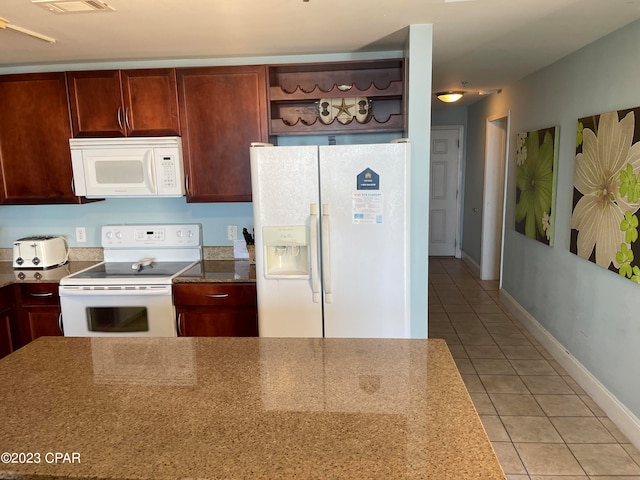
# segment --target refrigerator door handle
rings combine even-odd
[[[310,234],[311,276],[313,299],[313,303],[319,303],[321,300],[321,296],[319,276],[318,253],[318,206],[315,202],[310,205]]]
[[[323,281],[325,296],[325,303],[329,304],[332,303],[332,291],[330,251],[330,211],[329,204],[323,204],[322,209],[322,257],[323,277]]]

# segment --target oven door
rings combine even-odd
[[[177,337],[175,309],[173,305],[171,285],[128,286],[72,286],[67,285],[59,287],[64,336],[97,337]]]

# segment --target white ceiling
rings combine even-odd
[[[0,30],[0,67],[45,64],[156,59],[243,57],[361,52],[403,49],[409,24],[434,24],[433,55],[433,91],[456,89],[469,91],[464,104],[479,99],[478,91],[499,89],[545,66],[640,17],[640,0],[310,0],[306,2],[302,0],[107,0],[116,12],[54,14],[25,0],[0,0],[0,16],[15,25],[33,30],[56,39],[56,44],[49,44],[9,29]]]

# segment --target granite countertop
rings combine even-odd
[[[32,463],[0,463],[0,478],[151,479],[362,479],[505,480],[503,473],[444,340],[220,338],[92,338],[42,337],[0,361],[0,403],[3,413],[0,428],[0,451],[31,453]]]
[[[246,260],[203,260],[174,280],[175,283],[255,282],[255,265]],[[14,270],[11,261],[0,261],[0,288],[13,283],[42,283],[49,282],[56,283],[66,276],[100,262],[96,260],[68,261],[63,266],[42,270],[30,269]]]
[[[255,264],[250,264],[248,260],[203,260],[190,269],[174,279],[174,283],[215,283],[222,282],[226,283],[231,282],[255,282],[256,277],[255,268]]]
[[[13,283],[56,283],[66,276],[77,272],[99,262],[95,261],[70,261],[63,265],[58,267],[43,270],[33,269],[21,269],[23,270],[14,269],[11,261],[0,261],[0,288]]]

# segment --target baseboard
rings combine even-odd
[[[478,277],[480,277],[480,271],[481,273],[480,267],[474,260],[463,251],[461,253],[461,258],[464,264]]]
[[[591,397],[610,419],[631,442],[636,448],[640,448],[640,420],[622,403],[585,367],[531,315],[512,297],[505,290],[500,289],[500,298],[509,309],[516,317],[547,350],[553,357]]]

